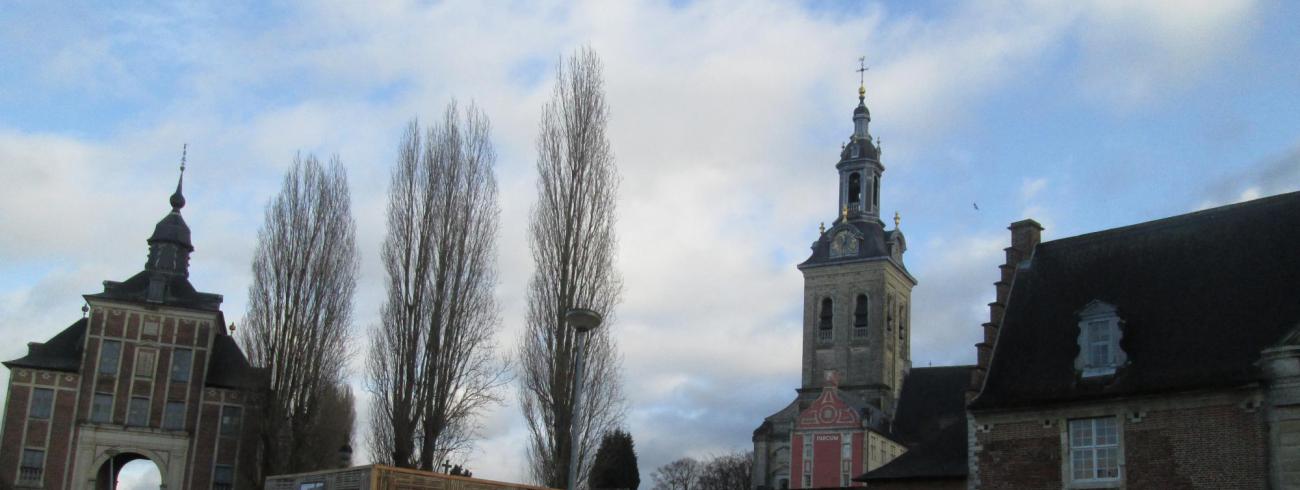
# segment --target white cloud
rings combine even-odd
[[[1260,9],[1253,0],[1179,0],[1136,2],[1104,0],[1082,5],[1081,21],[1077,28],[1083,52],[1082,77],[1088,90],[1097,97],[1126,107],[1172,97],[1189,87],[1209,70],[1217,66],[1248,40]]]

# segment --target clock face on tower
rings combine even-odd
[[[845,230],[837,233],[833,238],[830,245],[830,257],[834,258],[857,255],[858,251],[858,240],[853,234]]]

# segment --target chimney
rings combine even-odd
[[[976,344],[977,352],[977,366],[972,370],[970,386],[966,393],[966,402],[972,401],[982,388],[1005,309],[1012,282],[1019,264],[1032,258],[1033,252],[1041,239],[1042,226],[1031,218],[1011,223],[1008,228],[1011,232],[1011,246],[1004,249],[1006,262],[998,267],[1001,273],[999,280],[994,283],[997,299],[989,304],[989,321],[983,324],[984,341]]]

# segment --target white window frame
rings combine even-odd
[[[54,389],[48,388],[33,388],[31,394],[31,399],[28,416],[31,419],[47,420],[53,417],[54,399],[57,394]],[[48,393],[48,398],[43,397]]]
[[[1080,351],[1075,359],[1075,369],[1085,378],[1115,375],[1116,370],[1127,362],[1127,355],[1120,346],[1124,321],[1119,317],[1116,306],[1095,299],[1077,313],[1079,333],[1076,340]],[[1094,359],[1093,351],[1100,348],[1107,349],[1105,359]]]
[[[19,471],[17,477],[17,483],[38,483],[43,481],[45,475],[44,472],[45,466],[46,452],[44,448],[24,448],[20,455]],[[32,454],[38,454],[37,458],[39,466],[31,466],[28,456]]]
[[[852,447],[852,433],[841,433],[841,461],[840,465],[841,483],[841,487],[848,487],[852,484],[851,480],[853,471],[852,466],[852,458],[853,454]]]
[[[117,376],[122,355],[123,346],[121,341],[113,340],[102,340],[99,349],[99,357],[97,365],[97,373],[102,376]],[[113,346],[113,354],[110,358],[104,355],[110,345]]]
[[[184,430],[185,426],[186,404],[182,401],[167,401],[164,406],[162,424],[162,428],[166,430]],[[179,412],[173,410],[174,407],[179,407]]]
[[[90,421],[94,423],[111,423],[113,418],[113,413],[115,398],[112,393],[95,392],[92,397],[92,404],[90,417]],[[96,406],[104,408],[104,411],[96,410]],[[100,404],[101,401],[107,404]]]
[[[171,360],[171,367],[168,374],[170,382],[190,382],[192,375],[194,352],[190,349],[177,348],[172,351]],[[184,362],[179,361],[182,357],[186,358]]]
[[[136,378],[153,380],[157,365],[157,350],[141,348],[136,350],[133,373]]]
[[[1125,462],[1123,444],[1123,425],[1120,417],[1113,415],[1108,416],[1070,419],[1063,424],[1064,447],[1065,451],[1063,469],[1068,489],[1116,488],[1123,484]],[[1113,451],[1113,475],[1099,476],[1098,455],[1106,451]],[[1076,454],[1086,455],[1092,463],[1091,476],[1076,476]],[[1097,436],[1100,428],[1106,423],[1113,424],[1114,431],[1112,440],[1100,443]],[[1087,430],[1086,436],[1079,435],[1082,430]]]
[[[133,396],[128,399],[127,416],[126,425],[133,427],[148,427],[150,422],[151,408],[151,399],[147,397]]]

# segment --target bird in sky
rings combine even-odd
[[[972,207],[973,205],[974,210],[978,211],[980,209],[977,204],[978,203],[972,202]]]

